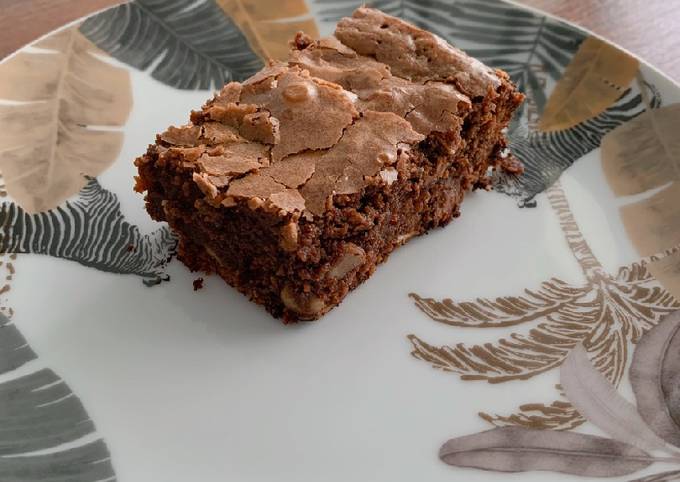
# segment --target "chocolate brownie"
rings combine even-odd
[[[179,257],[191,270],[218,273],[223,279],[285,322],[316,319],[341,302],[347,293],[369,277],[397,246],[457,216],[465,193],[476,187],[488,187],[490,171],[502,164],[505,141],[502,131],[523,99],[503,71],[492,70],[432,34],[374,9],[360,8],[339,23],[334,36],[316,41],[302,34],[295,36],[288,63],[273,63],[242,83],[230,82],[198,111],[192,112],[189,125],[168,128],[138,160],[137,192],[146,192],[146,209],[155,220],[167,221],[180,238]]]

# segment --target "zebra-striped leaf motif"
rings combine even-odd
[[[101,52],[73,27],[51,35],[35,44],[32,50],[21,52],[0,65],[0,99],[16,102],[0,103],[0,167],[8,193],[27,211],[32,213],[52,209],[82,188],[86,181],[83,175],[98,176],[116,160],[122,144],[123,134],[118,128],[125,124],[132,106],[131,85],[128,70],[112,66],[93,55]]]
[[[597,116],[568,129],[556,132],[542,132],[531,129],[524,124],[518,124],[509,134],[509,141],[511,152],[522,161],[525,167],[525,173],[520,176],[508,175],[502,172],[496,173],[494,189],[516,198],[521,207],[532,207],[536,205],[535,196],[543,192],[556,181],[564,171],[580,158],[599,147],[605,135],[618,126],[624,125],[644,112],[646,107],[641,94],[629,88],[616,103]],[[651,106],[656,107],[662,102],[657,92],[652,87],[644,86],[652,91]]]
[[[0,382],[0,426],[4,427],[0,434],[0,480],[19,482],[55,482],[59,481],[82,482],[92,482],[112,479],[114,474],[108,450],[104,442],[96,437],[95,427],[80,401],[60,377],[47,368],[33,367],[40,364],[36,356],[18,330],[4,315],[0,314],[0,373],[6,381]],[[27,374],[14,375],[13,371],[26,366],[32,367]],[[59,447],[68,443],[70,448]]]
[[[137,0],[105,11],[87,19],[81,27],[81,32],[99,47],[117,59],[142,70],[150,69],[152,77],[172,87],[183,89],[204,89],[219,88],[226,82],[245,79],[262,67],[262,62],[250,47],[246,38],[237,26],[213,0]]]
[[[167,278],[165,266],[175,251],[176,239],[166,226],[150,234],[142,235],[137,227],[128,223],[123,217],[118,200],[114,194],[102,188],[95,179],[91,179],[76,199],[48,212],[31,215],[14,203],[6,202],[0,205],[0,252],[42,254],[75,261],[85,266],[108,272],[123,274],[134,274],[144,278],[144,284],[156,284]]]

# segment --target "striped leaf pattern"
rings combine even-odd
[[[5,381],[0,384],[0,425],[3,429],[0,433],[0,480],[19,482],[89,482],[113,480],[114,474],[108,449],[103,441],[97,437],[95,426],[80,401],[62,379],[51,370],[41,367],[36,355],[16,327],[6,316],[0,314],[0,373]],[[69,448],[62,448],[62,444],[69,444]]]
[[[536,207],[535,197],[553,184],[566,169],[583,156],[599,147],[602,140],[607,133],[645,112],[646,106],[640,93],[629,88],[615,104],[601,114],[567,130],[552,132],[542,132],[531,130],[524,124],[517,125],[509,134],[510,151],[525,164],[525,173],[520,176],[509,175],[501,172],[497,173],[494,185],[495,189],[517,199],[519,207]],[[651,86],[645,86],[651,91],[652,107],[656,109],[661,103],[660,94]]]
[[[0,251],[14,253],[29,253],[42,254],[75,261],[85,266],[108,272],[123,274],[134,274],[143,278],[146,285],[156,284],[169,277],[164,273],[167,262],[175,254],[176,240],[168,228],[163,227],[150,234],[142,235],[137,227],[127,222],[121,212],[119,202],[114,194],[102,188],[96,179],[91,179],[81,192],[78,198],[50,211],[29,215],[15,203],[7,202],[0,205]]]
[[[262,62],[249,46],[246,38],[236,25],[213,0],[135,0],[91,17],[84,22],[80,29],[83,34],[100,48],[119,60],[142,70],[150,69],[152,77],[170,86],[181,89],[205,89],[218,88],[229,81],[245,79],[261,68]]]

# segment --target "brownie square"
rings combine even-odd
[[[503,71],[492,70],[432,34],[371,8],[358,8],[351,17],[340,20],[334,36],[316,41],[302,34],[295,36],[288,63],[273,63],[242,83],[229,83],[199,111],[192,112],[189,125],[168,128],[136,163],[139,173],[135,190],[146,193],[146,209],[155,220],[166,221],[180,237],[179,258],[192,270],[218,273],[224,280],[286,322],[316,319],[338,304],[354,288],[369,277],[397,246],[457,216],[465,193],[476,187],[488,187],[490,171],[501,164],[505,141],[502,131],[523,99]]]

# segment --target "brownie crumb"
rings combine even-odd
[[[193,281],[193,290],[196,291],[197,291],[203,288],[204,279],[201,276]]]
[[[126,251],[128,252],[132,252],[136,250],[135,246],[131,244],[128,244],[126,247]]]
[[[303,32],[297,32],[297,33],[294,39],[291,43],[291,46],[299,50],[302,50],[313,44],[314,40],[308,35]]]
[[[524,167],[521,161],[511,154],[509,154],[501,160],[500,166],[502,170],[509,174],[519,175],[524,172]]]

